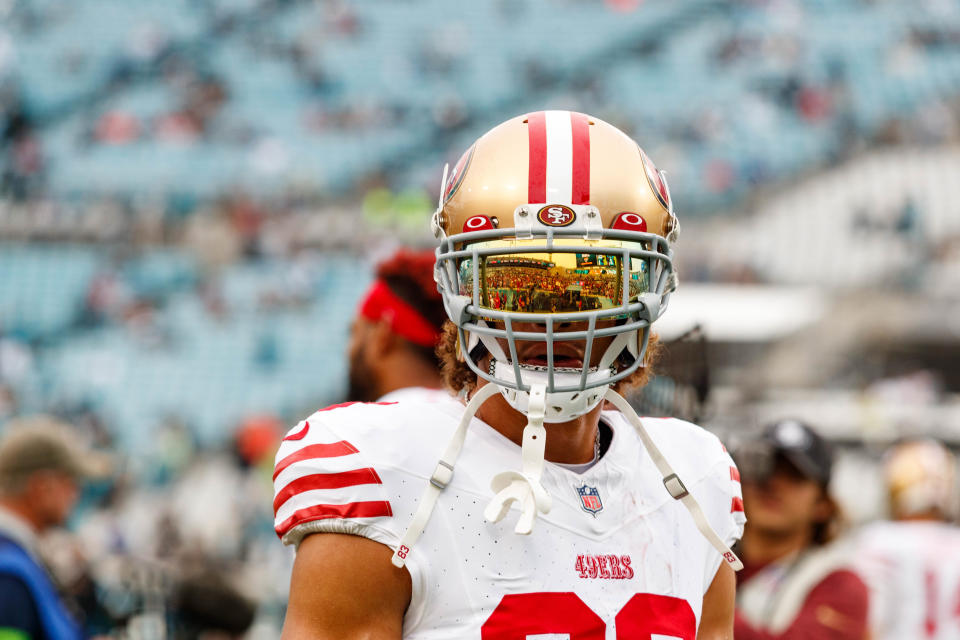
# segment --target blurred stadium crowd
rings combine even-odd
[[[667,172],[685,231],[679,246],[681,283],[666,338],[675,340],[694,326],[684,309],[714,302],[709,285],[819,287],[798,299],[738,294],[716,305],[705,343],[684,338],[642,402],[654,411],[678,411],[728,435],[786,413],[806,416],[851,451],[837,481],[861,489],[881,448],[904,433],[934,435],[960,446],[957,297],[960,286],[960,151],[960,6],[949,0],[502,0],[452,4],[439,0],[373,1],[235,0],[124,1],[0,0],[0,420],[40,410],[62,416],[102,447],[120,451],[128,462],[121,480],[87,489],[69,535],[50,543],[67,568],[79,553],[89,569],[63,578],[87,593],[99,632],[126,620],[131,637],[158,638],[157,621],[176,608],[175,575],[227,582],[258,604],[251,639],[278,635],[291,559],[274,538],[270,506],[272,451],[284,426],[345,394],[347,326],[371,274],[371,254],[398,241],[429,244],[427,224],[443,166],[493,123],[517,112],[554,106],[592,112],[634,135]],[[876,517],[878,485],[854,516]]]

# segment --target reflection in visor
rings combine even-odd
[[[481,257],[476,271],[479,277],[480,307],[512,312],[547,313],[563,313],[613,308],[622,305],[624,280],[622,255],[602,253],[604,247],[597,245],[597,252],[582,253],[540,252],[503,254]],[[630,258],[628,303],[649,290],[649,268],[646,259]],[[460,294],[472,297],[474,292],[474,260],[466,257],[459,264]],[[586,250],[581,241],[579,247]]]

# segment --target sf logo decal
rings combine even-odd
[[[570,225],[575,220],[576,216],[573,210],[569,207],[562,205],[547,205],[540,209],[537,217],[539,221],[545,225],[555,227],[564,227]]]

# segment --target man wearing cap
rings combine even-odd
[[[864,583],[847,565],[848,557],[833,543],[840,511],[828,492],[833,456],[830,445],[809,426],[794,420],[783,420],[767,427],[758,440],[737,449],[734,456],[740,469],[747,522],[740,549],[745,569],[739,573],[735,633],[736,640],[861,640],[867,635],[868,594]]]
[[[108,462],[93,453],[84,451],[75,445],[69,427],[44,415],[10,421],[0,437],[0,640],[41,639],[69,640],[82,637],[81,628],[61,599],[37,552],[38,535],[66,521],[77,499],[81,478],[105,474]]]
[[[401,399],[440,401],[452,398],[443,388],[439,361],[435,352],[446,316],[433,274],[435,257],[432,251],[416,251],[402,249],[378,265],[374,282],[364,297],[352,326],[348,348],[349,364],[349,381],[348,400],[363,402],[394,402]]]

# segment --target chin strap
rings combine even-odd
[[[440,494],[452,480],[454,467],[462,449],[469,424],[480,406],[488,399],[499,392],[499,388],[493,384],[487,384],[479,389],[467,405],[457,428],[421,496],[415,513],[398,547],[392,557],[392,564],[401,569],[411,549],[423,532],[429,520]]]
[[[484,517],[495,524],[504,518],[513,502],[518,502],[522,512],[514,530],[517,534],[526,535],[530,534],[538,513],[548,513],[552,505],[552,498],[540,482],[544,464],[546,433],[544,422],[546,407],[546,385],[533,385],[529,394],[529,401],[527,413],[528,422],[523,431],[522,438],[522,471],[503,471],[492,478],[491,488],[496,494],[484,511]]]
[[[700,506],[662,454],[645,429],[639,417],[629,403],[619,394],[610,388],[605,395],[605,399],[615,405],[634,427],[655,465],[663,478],[664,485],[671,497],[679,501],[686,507],[699,531],[722,556],[725,561],[736,571],[743,569],[743,564],[712,528]]]

